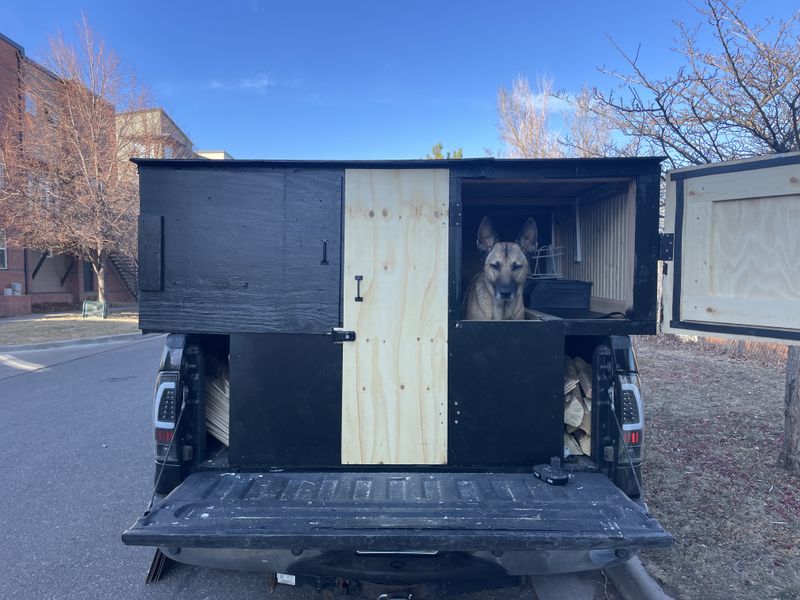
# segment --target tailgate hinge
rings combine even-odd
[[[659,236],[660,241],[659,248],[659,254],[658,259],[664,261],[669,261],[673,260],[674,252],[674,233],[661,233]]]

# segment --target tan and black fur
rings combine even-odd
[[[523,227],[516,242],[498,242],[495,230],[490,220],[484,216],[479,227],[477,239],[477,248],[486,254],[483,270],[472,278],[465,299],[465,315],[467,320],[524,320],[524,308],[523,290],[529,271],[527,255],[535,249],[538,238],[538,230],[534,219],[529,218]]]

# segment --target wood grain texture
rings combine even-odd
[[[445,464],[447,460],[447,386],[448,264],[448,171],[443,169],[427,170],[353,170],[345,172],[343,311],[345,329],[356,330],[356,342],[343,344],[342,429],[342,464]],[[360,288],[363,302],[356,302],[356,275],[363,277]]]
[[[800,238],[797,234],[797,225],[800,221],[800,166],[786,166],[767,169],[694,178],[685,181],[685,204],[682,242],[681,319],[687,321],[800,330]]]
[[[318,170],[232,169],[223,165],[216,169],[200,168],[167,169],[142,166],[141,171],[141,211],[143,219],[163,218],[163,291],[153,291],[153,286],[143,287],[140,300],[140,327],[152,331],[217,333],[324,333],[339,324],[342,172]],[[142,280],[155,283],[157,278],[149,263],[143,265]],[[323,239],[328,241],[327,264],[321,264]]]

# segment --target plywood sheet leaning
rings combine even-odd
[[[445,464],[447,460],[447,420],[448,218],[449,194],[447,169],[387,169],[365,170],[346,170],[345,191],[343,294],[343,328],[356,331],[356,341],[343,344],[342,435],[342,464]]]

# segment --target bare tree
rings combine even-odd
[[[618,48],[628,64],[628,71],[600,70],[618,78],[623,83],[621,92],[595,93],[595,99],[623,134],[642,140],[649,152],[667,155],[672,167],[707,163],[756,155],[800,150],[800,39],[798,29],[799,11],[784,20],[770,20],[758,25],[747,23],[741,16],[741,4],[723,0],[706,0],[697,9],[703,19],[699,26],[692,28],[678,21],[677,52],[682,59],[682,66],[675,72],[659,78],[648,75],[639,64],[638,51],[631,55]],[[700,32],[707,33],[714,40],[712,49],[702,48],[698,41]]]
[[[618,135],[617,127],[606,107],[596,100],[594,90],[585,86],[575,95],[560,91],[557,96],[568,108],[563,112],[567,133],[559,138],[559,142],[568,156],[585,157],[636,156],[639,150],[639,140],[634,137],[626,137]]]
[[[800,473],[800,346],[789,346],[786,365],[785,411],[785,427],[783,444],[779,454],[778,463],[796,473]]]
[[[146,107],[146,95],[134,76],[92,30],[85,17],[77,29],[78,43],[72,46],[60,34],[52,39],[43,67],[28,60],[24,77],[27,108],[21,133],[14,126],[5,132],[1,145],[6,184],[0,190],[0,214],[5,226],[13,229],[19,242],[29,247],[53,253],[65,253],[84,259],[91,264],[98,281],[98,300],[105,301],[106,261],[109,253],[122,252],[131,255],[136,242],[137,186],[135,167],[126,160],[147,145],[147,130],[127,120],[133,111]]]
[[[785,19],[769,19],[758,25],[746,22],[741,15],[741,4],[727,0],[707,0],[697,9],[703,20],[695,29],[678,22],[678,54],[684,59],[676,72],[659,78],[650,77],[639,65],[638,53],[632,56],[620,51],[628,63],[628,72],[607,71],[623,81],[623,94],[595,93],[595,99],[622,133],[640,140],[650,152],[666,154],[672,167],[703,164],[758,155],[800,150],[800,10]],[[778,458],[778,463],[800,474],[800,349],[790,346],[786,367],[784,443]],[[711,49],[701,48],[698,41],[700,32],[709,34],[714,43]]]
[[[498,116],[498,130],[508,156],[514,158],[549,157],[559,157],[563,155],[557,135],[552,128],[552,118],[553,114],[551,103],[554,97],[552,83],[549,78],[539,79],[537,94],[533,94],[526,77],[518,76],[509,91],[502,85],[499,89],[497,98]]]
[[[552,79],[546,77],[539,80],[536,93],[532,92],[526,77],[519,76],[514,82],[510,91],[501,86],[498,92],[498,130],[505,149],[505,154],[511,157],[591,157],[614,156],[633,153],[632,138],[624,141],[614,139],[615,125],[606,112],[605,107],[599,104],[590,88],[585,87],[577,94],[554,90]]]

